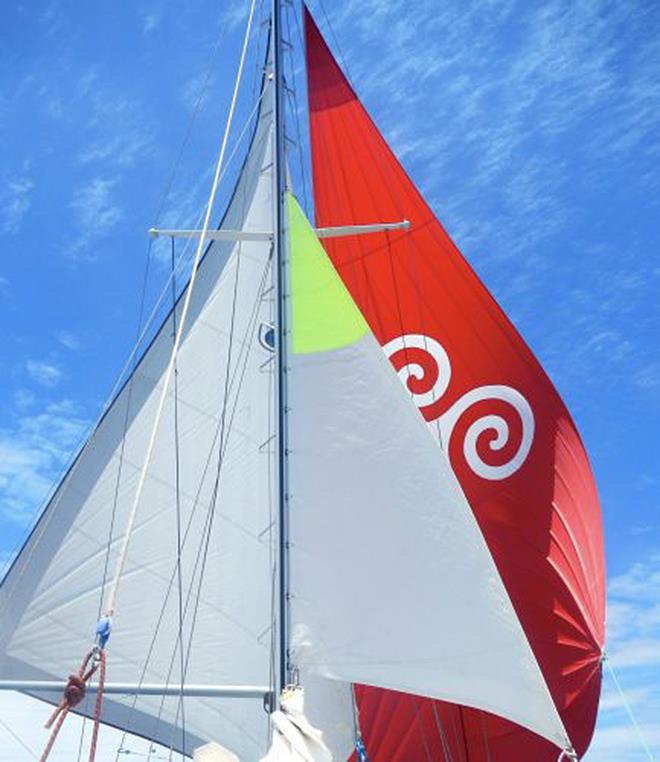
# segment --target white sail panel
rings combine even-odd
[[[297,205],[289,202],[291,238],[292,352],[289,371],[290,571],[294,661],[302,667],[333,678],[388,688],[480,708],[519,723],[565,748],[567,735],[473,514],[448,463],[350,298]]]
[[[178,444],[175,440],[174,391],[170,388],[119,588],[113,632],[107,648],[108,682],[177,684],[181,680],[177,565],[177,530],[176,451],[180,468],[179,499],[182,533],[183,651],[187,661],[185,683],[269,685],[271,672],[272,502],[272,458],[263,446],[272,434],[272,349],[258,340],[272,314],[269,241],[213,242],[201,263],[177,365]],[[112,575],[134,495],[173,342],[173,322],[170,316],[59,488],[0,589],[0,678],[62,680],[76,668],[91,643],[102,594],[103,574]],[[209,739],[217,740],[245,759],[256,759],[268,746],[269,722],[259,699],[185,698],[186,752]],[[271,118],[264,109],[223,225],[228,229],[273,230]],[[102,720],[179,749],[184,745],[179,697],[139,697],[132,709],[133,699],[107,696]],[[89,714],[94,702],[78,707]]]

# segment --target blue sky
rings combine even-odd
[[[454,239],[540,358],[573,413],[589,453],[602,501],[609,580],[609,649],[621,682],[656,756],[660,756],[660,353],[660,6],[652,2],[482,0],[478,3],[426,0],[338,0],[325,3],[344,59],[359,95]],[[0,376],[0,555],[9,560],[52,484],[96,416],[135,338],[151,224],[192,226],[206,195],[240,46],[245,2],[140,2],[120,4],[6,0],[0,32],[0,318],[4,327]],[[607,677],[602,712],[590,760],[646,759]],[[145,302],[152,305],[167,276],[168,245],[156,244],[151,251]],[[257,53],[254,46],[234,139],[245,119]],[[305,130],[303,72],[294,58],[301,126]],[[337,53],[320,1],[311,7]],[[297,47],[300,41],[294,23],[290,36]],[[299,178],[297,151],[290,157]]]

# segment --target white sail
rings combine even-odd
[[[272,713],[273,735],[272,744],[267,755],[262,758],[260,762],[333,762],[333,757],[325,742],[324,733],[314,726],[305,715],[304,708],[304,689],[300,686],[285,689],[282,693],[279,705],[279,709]]]
[[[341,282],[295,201],[288,202],[291,233],[292,349],[288,379],[289,394],[291,589],[294,662],[325,676],[408,692],[480,708],[508,718],[565,747],[566,733],[474,516],[448,463]]]
[[[175,447],[174,391],[170,389],[119,588],[113,634],[108,645],[108,682],[178,684],[181,679],[177,565],[177,526],[176,453],[178,447],[180,520],[184,539],[181,556],[184,655],[190,653],[184,682],[199,685],[269,685],[271,680],[272,516],[271,461],[267,441],[273,435],[271,349],[258,339],[271,319],[270,241],[213,242],[200,267],[177,364],[178,443]],[[63,679],[76,668],[92,641],[105,572],[111,577],[153,423],[164,372],[172,349],[173,320],[169,317],[55,494],[0,589],[0,679]],[[214,738],[244,759],[256,759],[268,745],[269,723],[260,699],[185,698],[186,751]],[[273,230],[271,108],[268,91],[249,152],[223,224],[227,229],[265,231]],[[102,720],[179,749],[184,745],[179,697],[140,696],[134,704],[131,697],[106,696]],[[94,700],[78,707],[89,714]],[[59,701],[53,693],[41,697]]]

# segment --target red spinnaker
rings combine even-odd
[[[542,367],[450,239],[385,142],[336,63],[308,11],[305,16],[308,93],[316,223],[318,227],[410,220],[410,229],[324,241],[327,251],[381,344],[387,347],[397,371],[407,364],[421,366],[407,383],[427,421],[435,421],[455,472],[470,503],[574,747],[581,757],[591,740],[600,692],[600,660],[604,637],[604,565],[601,521],[596,491],[586,454],[572,419]],[[370,762],[424,762],[428,760],[557,760],[557,749],[533,733],[476,709],[363,686],[357,689],[361,726]],[[438,384],[441,370],[424,348],[435,341],[445,350],[452,371],[447,385]],[[434,399],[424,395],[434,385],[441,390]],[[423,337],[400,340],[400,350],[390,343],[400,337]],[[530,412],[526,421],[521,398]]]

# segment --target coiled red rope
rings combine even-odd
[[[82,702],[86,694],[87,683],[98,670],[99,676],[93,718],[93,731],[90,745],[89,762],[94,762],[95,758],[102,705],[106,666],[104,649],[94,648],[84,658],[76,674],[70,674],[60,702],[46,723],[45,728],[53,728],[39,762],[46,762],[65,719],[70,710]]]

